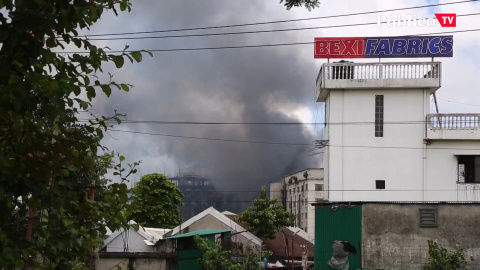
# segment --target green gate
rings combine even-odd
[[[362,205],[332,204],[327,203],[316,205],[315,216],[315,270],[333,269],[328,263],[332,257],[332,245],[335,240],[347,241],[354,246],[357,252],[357,255],[349,254],[349,269],[360,269],[361,265],[361,249],[362,215]]]

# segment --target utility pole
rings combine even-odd
[[[291,237],[292,239],[291,252],[291,256],[292,260],[291,258],[290,269],[293,270],[294,270],[294,261],[295,257],[294,250],[294,239],[297,233],[300,232],[300,228],[298,231],[294,233]]]

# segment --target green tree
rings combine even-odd
[[[252,206],[248,207],[238,218],[238,221],[245,222],[251,229],[253,233],[259,237],[264,238],[273,239],[278,231],[285,226],[293,226],[295,216],[291,213],[284,210],[283,206],[274,199],[270,199],[268,196],[266,187],[262,187],[261,191],[260,198],[253,201]]]
[[[119,122],[121,116],[115,112],[109,117],[97,117],[87,122],[78,121],[77,116],[80,110],[88,110],[98,91],[110,96],[113,87],[127,92],[131,86],[124,83],[116,83],[110,73],[106,80],[99,79],[103,63],[112,62],[118,68],[122,67],[125,59],[138,62],[142,60],[142,51],[108,54],[106,50],[91,44],[87,38],[79,36],[78,29],[89,29],[106,11],[130,10],[130,0],[76,0],[72,1],[56,0],[0,0],[0,8],[0,114],[0,211],[2,218],[0,225],[0,268],[5,269],[28,266],[37,269],[71,269],[75,263],[85,261],[101,241],[107,227],[114,230],[127,226],[126,205],[128,201],[126,179],[137,164],[129,164],[130,168],[124,166],[124,157],[118,155],[119,161],[114,167],[117,182],[106,183],[93,174],[99,161],[98,152],[104,132],[111,126],[112,120]],[[70,44],[86,53],[64,54],[56,52]],[[99,189],[99,200],[91,200],[92,189]],[[27,228],[25,232],[11,233],[17,223],[24,225],[15,228]]]
[[[288,10],[292,8],[293,7],[298,7],[305,6],[309,11],[317,7],[319,7],[320,3],[320,1],[318,0],[280,0],[280,3],[286,2],[284,4]]]
[[[469,269],[466,262],[465,257],[464,251],[462,247],[457,245],[456,249],[454,251],[450,251],[443,247],[439,246],[436,242],[432,240],[428,240],[429,251],[430,259],[429,263],[424,266],[424,270],[465,270]]]
[[[231,262],[232,254],[231,250],[225,249],[221,243],[213,243],[208,240],[197,235],[193,237],[198,248],[204,252],[204,256],[200,260],[201,265],[208,270],[222,270],[226,269],[231,270],[248,270],[259,269],[259,264],[262,260],[262,258],[269,258],[272,254],[272,252],[267,250],[262,252],[261,256],[254,252],[254,251],[251,247],[247,247],[244,258],[244,261],[241,263],[235,263]]]
[[[132,190],[132,201],[130,218],[143,226],[150,227],[173,228],[181,223],[180,210],[179,208],[182,204],[183,193],[164,175],[156,173],[142,176],[140,180]]]

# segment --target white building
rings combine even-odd
[[[155,243],[161,239],[163,239],[163,235],[171,231],[171,229],[153,228],[149,228],[138,225],[138,230],[133,227],[138,223],[131,221],[129,223],[131,226],[128,231],[126,230],[121,230],[113,232],[104,242],[103,251],[108,252],[156,252],[158,251],[155,246]]]
[[[285,176],[282,180],[282,184],[285,183],[284,196],[287,210],[296,215],[296,226],[308,233],[312,238],[314,237],[315,221],[315,207],[311,204],[323,200],[324,174],[323,169],[317,168],[312,168],[310,169],[306,169],[289,176]]]
[[[171,231],[170,229],[152,228],[148,228],[137,225],[135,221],[129,221],[130,227],[128,230],[119,230],[114,232],[105,240],[102,248],[98,254],[95,264],[95,269],[101,270],[116,269],[131,269],[132,266],[135,269],[174,269],[175,263],[165,254],[171,254],[172,250],[163,249],[155,244],[163,239],[165,234]]]
[[[440,62],[412,62],[408,63],[324,63],[317,78],[318,101],[325,103],[324,158],[326,199],[330,201],[478,201],[480,197],[480,114],[435,114],[430,112],[432,94],[441,87],[442,70]]]

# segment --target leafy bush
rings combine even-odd
[[[450,251],[440,246],[433,240],[428,240],[430,262],[424,266],[424,270],[448,270],[469,269],[466,262],[465,257],[464,250],[461,246],[457,245],[455,251]]]

